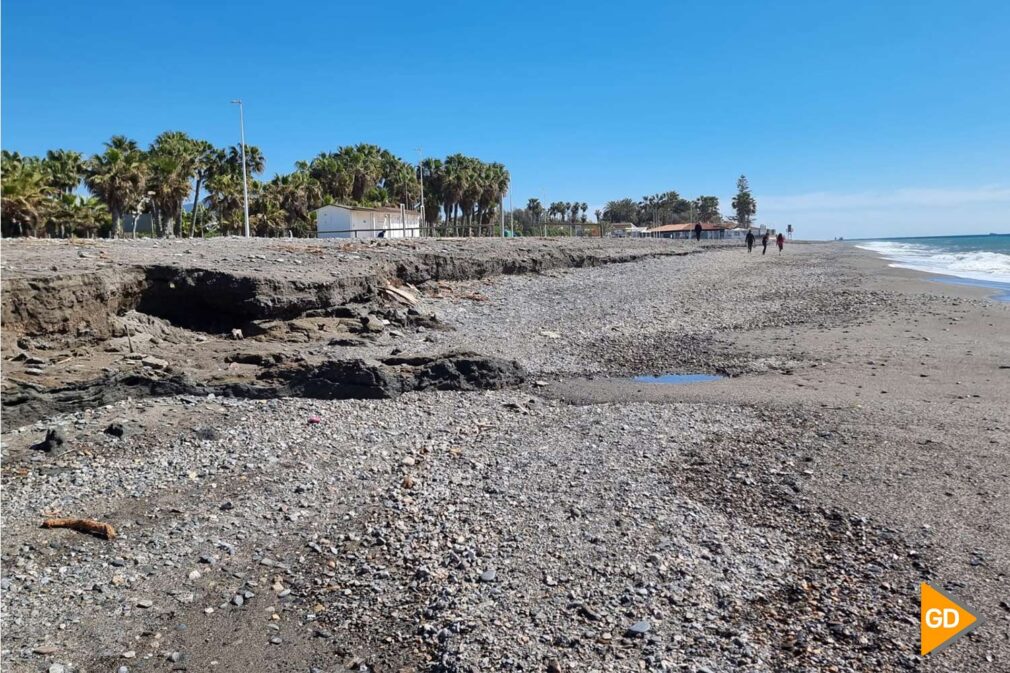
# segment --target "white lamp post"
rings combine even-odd
[[[230,101],[239,106],[240,114],[240,132],[241,152],[243,183],[244,213],[244,237],[250,237],[249,213],[248,188],[245,147],[244,130],[244,110],[242,101],[239,99]]]

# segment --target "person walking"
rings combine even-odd
[[[749,254],[752,250],[754,245],[755,239],[754,235],[752,231],[748,231],[746,235],[746,243]]]
[[[784,234],[779,233],[776,238],[776,242],[779,252],[781,253],[783,249],[784,245],[786,239]]]
[[[695,224],[694,231],[694,236],[696,241],[700,241],[701,239],[703,229],[702,224],[699,222]]]
[[[762,237],[761,241],[762,245],[762,255],[766,254],[769,241],[769,232],[766,230]]]

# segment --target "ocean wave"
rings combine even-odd
[[[925,244],[890,241],[874,241],[859,244],[855,247],[872,251],[893,262],[890,266],[915,270],[976,280],[1010,283],[1010,255],[988,251],[953,251]]]

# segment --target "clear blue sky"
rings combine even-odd
[[[2,147],[32,154],[60,146],[90,153],[119,132],[146,144],[161,130],[178,129],[221,145],[237,142],[237,110],[227,102],[241,96],[246,102],[248,141],[264,149],[268,174],[291,171],[293,162],[348,143],[374,142],[414,162],[416,146],[437,157],[458,151],[505,163],[512,173],[516,206],[531,196],[589,203],[593,210],[607,200],[674,189],[684,195],[719,194],[726,212],[737,175],[747,173],[758,200],[758,221],[795,224],[802,236],[818,237],[1010,230],[1010,4],[1004,1],[692,2],[616,2],[594,7],[584,2],[245,2],[6,0],[2,7]]]

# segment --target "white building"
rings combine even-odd
[[[374,208],[338,205],[327,205],[315,210],[317,238],[408,238],[421,236],[419,211],[405,209],[402,205],[398,208]]]

